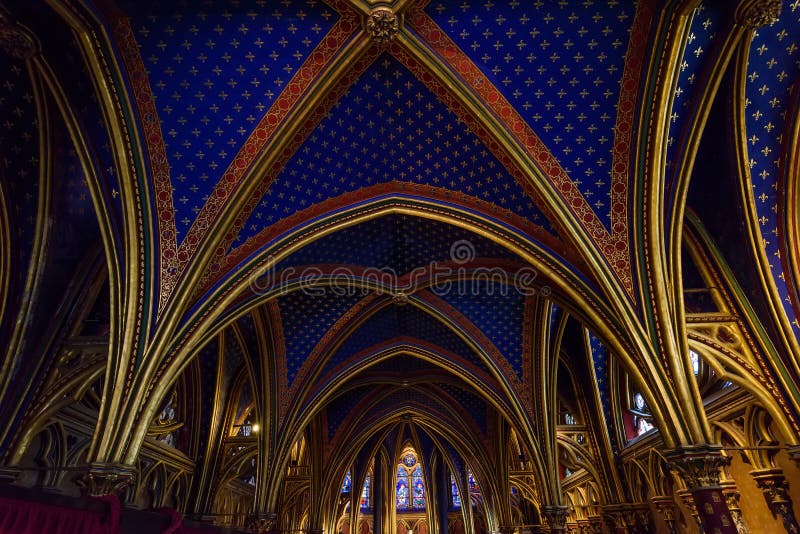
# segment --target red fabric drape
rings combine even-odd
[[[119,534],[119,502],[115,499],[106,501],[110,508],[107,512],[67,508],[59,506],[0,497],[0,534]]]

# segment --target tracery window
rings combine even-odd
[[[451,484],[451,506],[454,508],[461,508],[461,502],[455,478],[451,472],[450,476]]]
[[[426,506],[426,497],[424,477],[421,464],[419,464],[416,455],[412,452],[406,452],[397,467],[396,476],[395,494],[396,508],[397,512],[424,510]]]
[[[362,490],[360,501],[360,508],[363,510],[369,509],[371,505],[370,502],[370,491],[371,477],[369,472],[365,477],[365,481]]]
[[[651,421],[652,419],[649,408],[647,405],[642,393],[637,391],[633,396],[633,401],[631,411],[633,414],[633,419],[636,435],[640,436],[654,428],[654,426]]]

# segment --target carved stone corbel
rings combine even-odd
[[[135,479],[135,468],[132,466],[120,464],[92,463],[84,476],[76,481],[81,488],[84,494],[90,496],[120,495],[125,488],[133,483]]]
[[[782,469],[777,468],[752,471],[750,474],[756,482],[757,486],[763,491],[765,499],[773,515],[781,519],[787,532],[791,534],[796,534],[800,533],[800,528],[795,517],[793,509],[793,503],[788,491],[789,487]]]

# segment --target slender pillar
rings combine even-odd
[[[721,483],[723,495],[730,511],[739,534],[749,534],[749,530],[746,526],[744,522],[739,504],[740,494],[733,480],[722,481]]]
[[[721,455],[721,448],[708,445],[699,445],[675,450],[668,454],[670,468],[683,478],[696,506],[703,531],[710,534],[737,534],[736,527],[721,490],[720,483],[721,468],[730,463],[731,458]]]
[[[375,458],[371,483],[373,495],[372,503],[373,509],[373,532],[376,534],[382,534],[384,531],[383,504],[384,500],[384,487],[383,489],[384,480],[383,467],[380,455]]]
[[[450,506],[450,480],[448,471],[443,462],[443,458],[439,456],[435,475],[437,478],[437,513],[438,534],[448,534],[449,529],[448,518],[448,510]]]
[[[565,528],[567,513],[567,507],[562,505],[550,505],[541,507],[541,513],[546,519],[550,527],[550,531],[553,533],[561,533],[565,532]]]
[[[780,518],[787,532],[791,534],[795,534],[800,533],[800,528],[794,514],[793,507],[793,503],[788,492],[788,485],[782,469],[777,468],[752,471],[750,474],[754,479],[758,487],[763,491],[765,499],[770,509],[774,516]]]

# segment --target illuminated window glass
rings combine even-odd
[[[453,508],[460,508],[461,503],[456,482],[454,477],[451,473],[450,477],[451,481],[451,502]]]
[[[409,475],[406,469],[403,466],[399,467],[397,472],[396,495],[396,507],[398,511],[405,511],[409,509]]]
[[[700,359],[698,354],[690,349],[690,355],[693,372],[695,376],[699,375],[700,369]]]
[[[368,509],[370,506],[370,484],[371,480],[370,478],[370,474],[368,473],[365,478],[365,481],[362,490],[360,501],[360,509]]]

